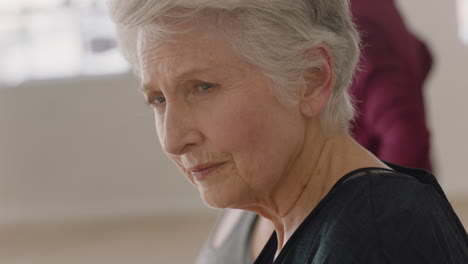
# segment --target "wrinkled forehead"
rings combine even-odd
[[[249,67],[247,63],[233,48],[223,33],[220,31],[216,21],[208,17],[196,19],[186,23],[179,23],[170,28],[174,30],[168,33],[150,27],[140,28],[137,32],[137,51],[139,62],[138,66],[142,81],[150,81],[145,79],[151,76],[163,74],[164,76],[175,75],[179,72],[191,70],[198,68],[205,68],[212,67],[216,65],[231,65],[239,67]]]

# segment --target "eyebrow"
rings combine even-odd
[[[142,93],[146,93],[147,91],[156,90],[160,90],[158,89],[150,88],[155,86],[151,85],[152,84],[140,84],[137,90],[138,92]]]
[[[227,68],[231,70],[234,70],[238,72],[243,72],[240,68],[228,65],[218,66],[217,65],[213,66],[204,68],[193,68],[189,70],[183,72],[177,75],[173,78],[174,82],[180,80],[189,76],[193,76],[193,75],[207,72],[212,71],[220,71],[218,70]],[[143,93],[154,90],[160,90],[160,89],[150,82],[148,83],[143,83],[139,85],[138,91]]]

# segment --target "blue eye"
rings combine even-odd
[[[213,87],[214,85],[207,83],[203,83],[198,86],[199,90],[204,91],[206,91]]]
[[[148,105],[153,108],[158,107],[165,103],[166,102],[166,98],[162,96],[150,96],[147,100],[147,105]]]
[[[166,101],[165,97],[159,96],[158,96],[154,98],[154,102],[156,102],[158,104],[162,104]]]

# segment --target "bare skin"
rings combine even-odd
[[[348,135],[341,135],[324,141],[325,143],[322,148],[317,157],[317,163],[312,170],[312,175],[309,180],[294,201],[289,200],[292,204],[290,210],[284,213],[280,211],[273,212],[275,217],[271,217],[270,212],[266,212],[260,211],[261,215],[269,219],[277,232],[278,240],[278,253],[300,224],[319,202],[330,190],[337,181],[344,175],[354,170],[365,167],[380,167],[389,169],[387,166],[359,145]]]
[[[330,182],[320,189],[317,188],[309,188],[311,189],[318,190],[320,199],[313,204],[316,205],[330,190],[337,181],[348,172],[358,168],[369,167],[379,167],[389,169],[391,169],[366,150],[360,146],[351,139],[345,136],[342,142],[348,142],[349,146],[349,151],[355,154],[350,156],[353,157],[352,164],[363,164],[356,167],[352,165],[348,168],[355,167],[354,169],[348,169],[335,179],[323,182]],[[270,237],[275,229],[273,222],[266,218],[259,216],[256,221],[253,230],[250,240],[251,245],[250,250],[252,259],[256,259],[261,252]],[[216,247],[218,247],[227,239],[235,224],[240,218],[241,211],[228,210],[224,215],[219,226],[214,235],[214,241],[216,241]],[[230,222],[230,228],[223,224],[223,222]],[[294,230],[291,232],[287,233],[290,237]],[[286,237],[283,243],[287,242],[288,237]],[[222,230],[220,229],[224,227],[227,229]],[[339,156],[335,158],[339,161]],[[279,253],[280,249],[276,252]],[[300,222],[306,217],[304,217]]]

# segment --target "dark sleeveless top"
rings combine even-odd
[[[330,191],[310,213],[284,245],[276,258],[277,238],[275,232],[254,264],[397,264],[455,264],[468,263],[468,235],[433,175],[424,170],[407,168],[387,163],[394,171],[383,169],[364,168],[350,173],[340,179]]]
[[[257,214],[248,211],[244,211],[232,230],[223,243],[219,248],[214,248],[212,244],[212,237],[214,232],[219,228],[219,223],[223,220],[224,211],[222,211],[208,239],[202,247],[195,263],[196,264],[252,264],[254,260],[250,253],[251,243],[251,234],[255,225],[255,223],[258,218]],[[348,180],[364,175],[366,173],[358,173],[347,179]]]
[[[218,221],[212,231],[208,240],[201,249],[195,264],[250,264],[254,262],[250,252],[250,238],[257,216],[256,214],[248,211],[244,211],[238,220],[231,232],[223,243],[219,248],[214,248],[212,244],[212,239],[213,233],[217,230],[219,223],[223,217],[223,213],[218,217]]]

